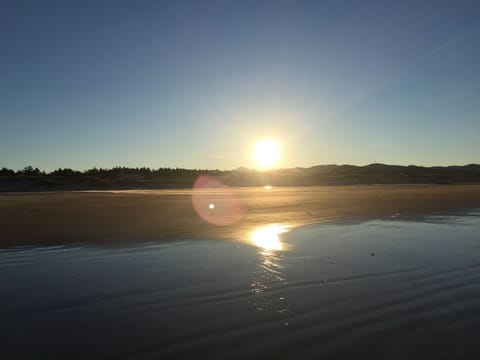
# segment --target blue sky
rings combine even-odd
[[[480,163],[480,3],[476,1],[147,1],[10,1],[0,1],[0,165],[16,169],[31,165],[47,170],[63,167],[82,169],[93,167],[133,166],[229,169],[241,166],[254,167],[250,154],[256,140],[266,137],[275,138],[281,145],[282,155],[279,167],[307,166],[331,163],[366,164],[374,162],[429,165]]]

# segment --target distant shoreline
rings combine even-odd
[[[177,187],[173,186],[167,187],[125,187],[81,188],[69,187],[57,188],[26,188],[11,190],[0,190],[0,195],[29,194],[42,194],[81,193],[109,193],[118,192],[127,193],[129,192],[136,193],[162,191],[181,192],[188,192],[192,190],[193,184],[189,187]],[[274,186],[268,185],[270,188],[281,189],[306,188],[327,187],[366,187],[383,186],[387,187],[430,186],[445,186],[449,187],[462,186],[471,186],[480,185],[480,182],[463,183],[459,182],[445,183],[440,182],[424,183],[384,183],[332,184],[308,185],[280,185]],[[243,186],[239,185],[228,187],[234,189],[261,189],[267,185],[248,185]]]

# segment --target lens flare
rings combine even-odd
[[[230,225],[240,220],[243,216],[243,210],[240,202],[236,196],[232,188],[225,185],[219,180],[208,176],[200,176],[195,182],[192,192],[192,205],[197,214],[205,221],[212,224],[221,226]]]

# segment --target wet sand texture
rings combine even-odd
[[[226,241],[203,241],[132,243],[121,246],[53,246],[0,248],[0,308],[1,359],[358,359],[478,359],[480,328],[480,249],[478,242],[480,219],[478,211],[467,216],[431,217],[422,222],[379,220],[350,224],[324,224],[299,227],[279,236],[286,250],[271,250],[260,245]]]

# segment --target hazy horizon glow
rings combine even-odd
[[[392,164],[442,165],[480,163],[480,3],[473,1],[242,1],[84,1],[72,2],[7,0],[0,3],[0,166],[18,169],[31,165],[48,171],[61,167],[80,169],[96,167],[130,166],[232,169],[241,166],[256,168],[250,151],[258,139],[275,138],[281,143],[282,155],[275,167],[281,168],[332,163],[362,165],[377,162]]]

